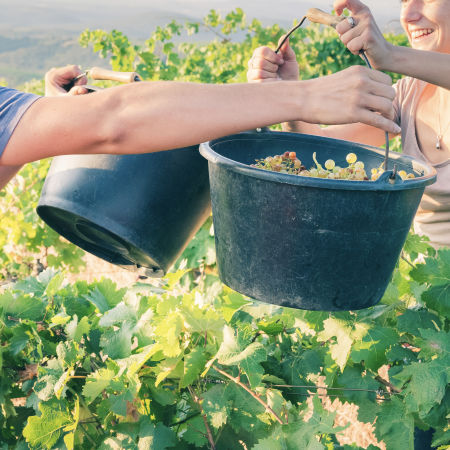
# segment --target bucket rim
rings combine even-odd
[[[340,180],[308,177],[285,174],[259,169],[226,157],[215,151],[212,147],[217,144],[235,141],[243,141],[266,140],[267,138],[284,140],[301,139],[305,142],[321,142],[336,146],[346,145],[350,149],[367,152],[375,153],[384,159],[384,151],[372,146],[326,137],[289,132],[265,131],[245,132],[227,136],[200,144],[199,150],[202,156],[210,162],[246,176],[272,182],[301,186],[327,189],[381,191],[391,191],[415,189],[420,189],[435,182],[437,177],[436,169],[425,162],[404,154],[390,152],[389,159],[409,161],[414,168],[423,171],[422,176],[392,184],[386,181],[370,181]]]

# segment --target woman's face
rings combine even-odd
[[[401,0],[401,10],[400,21],[408,37],[412,47],[417,49],[450,53],[450,0]]]

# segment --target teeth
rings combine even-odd
[[[415,30],[411,32],[411,35],[413,39],[416,39],[430,34],[434,31],[431,29],[421,29],[419,30]]]

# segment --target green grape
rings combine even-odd
[[[327,170],[331,170],[335,167],[335,163],[334,160],[330,159],[325,162],[325,167]]]
[[[262,160],[258,160],[251,166],[261,169],[273,171],[285,174],[304,176],[328,179],[337,179],[359,181],[369,181],[363,161],[357,161],[357,156],[353,153],[347,154],[346,159],[349,165],[348,167],[344,167],[336,166],[334,160],[328,159],[323,166],[319,163],[315,151],[312,156],[315,166],[308,171],[297,157],[296,152],[287,151],[280,155],[269,156]],[[371,169],[371,180],[374,181],[384,172],[382,164],[380,167]],[[409,174],[404,170],[400,170],[398,175],[404,179],[414,178],[414,174]]]

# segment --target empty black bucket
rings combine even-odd
[[[50,226],[67,239],[85,250],[114,264],[133,270],[139,270],[147,276],[163,276],[167,271],[202,224],[210,214],[210,201],[207,163],[198,152],[198,145],[186,148],[141,155],[81,155],[57,157],[53,161],[45,182],[37,209],[38,214]]]
[[[409,157],[393,154],[389,166],[417,173],[417,178],[392,184],[383,176],[375,182],[321,179],[270,172],[250,167],[254,160],[294,150],[307,168],[315,166],[311,155],[316,151],[319,162],[334,158],[337,165],[345,166],[345,156],[352,151],[364,162],[367,172],[383,163],[383,152],[378,149],[338,140],[292,133],[264,132],[257,134],[244,133],[215,140],[200,146],[200,153],[208,159],[218,267],[221,280],[231,288],[255,299],[284,306],[313,310],[352,310],[372,306],[380,300],[387,286],[423,193],[425,186],[434,182],[436,177],[434,169]]]

